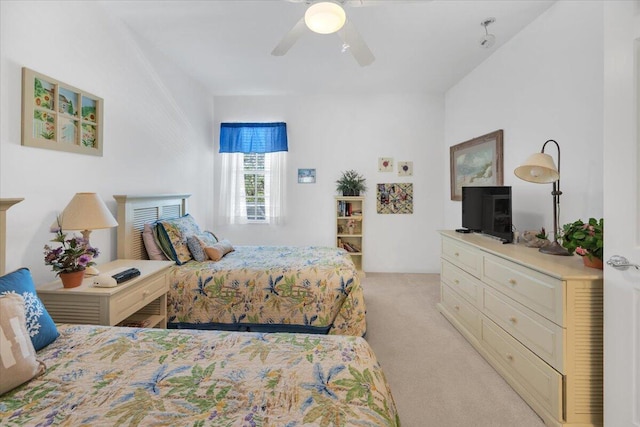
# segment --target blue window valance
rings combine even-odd
[[[282,122],[274,122],[272,123],[221,123],[220,136],[220,153],[266,153],[284,151],[288,151],[288,144],[286,128],[286,123]]]

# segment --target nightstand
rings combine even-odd
[[[92,324],[113,326],[117,325],[142,325],[146,327],[167,328],[167,302],[168,282],[167,273],[170,266],[176,264],[171,261],[133,260],[122,259],[99,265],[100,273],[111,275],[129,268],[140,269],[141,275],[112,288],[95,287],[92,282],[93,277],[86,276],[81,286],[73,288],[64,288],[60,280],[37,286],[36,291],[55,323]]]

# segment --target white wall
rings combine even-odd
[[[603,217],[603,121],[603,38],[602,3],[590,1],[559,1],[446,93],[445,146],[442,162],[447,163],[449,159],[448,150],[450,146],[498,129],[504,129],[504,184],[513,186],[514,224],[519,231],[537,229],[543,226],[550,231],[553,227],[551,184],[533,184],[518,179],[512,171],[530,155],[540,151],[546,139],[555,139],[561,146],[561,199],[560,226],[580,218]],[[461,225],[460,203],[447,200],[444,215],[446,228],[455,228]],[[555,145],[548,144],[545,151],[557,160]],[[445,199],[449,199],[448,178],[442,190]]]
[[[0,144],[0,197],[24,197],[25,201],[11,208],[7,214],[7,271],[26,265],[32,270],[36,283],[52,280],[55,276],[43,262],[42,248],[50,239],[49,226],[77,191],[98,192],[115,215],[116,205],[112,195],[182,192],[194,193],[189,208],[204,226],[213,224],[213,210],[210,202],[213,189],[213,102],[202,86],[188,79],[181,71],[157,54],[142,55],[136,42],[122,24],[112,20],[100,6],[91,2],[46,1],[42,2],[1,1],[0,6],[1,17]],[[21,70],[24,66],[102,97],[104,101],[104,156],[98,157],[21,146]],[[102,253],[97,261],[105,262],[115,258],[116,234],[114,230],[95,230],[90,240]]]
[[[217,223],[215,232],[238,244],[335,245],[335,212],[334,208],[335,182],[343,170],[354,169],[365,176],[368,186],[365,203],[364,271],[369,272],[439,272],[439,240],[435,231],[442,225],[443,203],[440,192],[444,182],[445,168],[441,161],[443,157],[443,98],[439,96],[415,95],[371,95],[359,96],[344,95],[260,97],[215,97],[217,130],[220,122],[261,121],[287,121],[289,141],[287,222],[283,226],[245,225],[225,226]],[[410,215],[377,215],[375,183],[413,182],[414,188],[414,213]],[[378,173],[378,157],[391,157],[396,161],[413,161],[414,177],[398,177],[396,167],[393,173]],[[297,184],[297,168],[316,168],[317,184]],[[220,189],[216,189],[215,205]]]

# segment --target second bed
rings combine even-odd
[[[340,248],[317,246],[237,246],[218,261],[189,261],[171,268],[169,275],[168,312],[168,328],[177,328],[275,332],[297,332],[362,336],[366,333],[365,303],[357,271],[347,252]],[[142,239],[144,224],[185,215],[188,195],[114,196],[118,202],[118,258],[144,260],[147,256]]]

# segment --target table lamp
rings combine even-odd
[[[559,244],[557,240],[558,232],[559,212],[561,191],[560,190],[560,148],[558,143],[554,140],[547,140],[543,145],[541,152],[532,155],[520,166],[514,170],[515,175],[521,179],[529,182],[538,183],[553,183],[552,195],[553,197],[553,214],[554,218],[553,239],[551,244],[541,247],[539,251],[546,254],[569,256],[570,254],[566,249]],[[544,152],[546,146],[548,142],[552,142],[556,145],[558,153],[558,166],[556,167],[552,157]]]
[[[60,227],[64,230],[80,230],[84,239],[89,243],[89,238],[92,230],[99,229],[109,228],[117,226],[117,222],[101,198],[95,193],[77,193],[65,208],[60,217]],[[90,275],[95,275],[99,274],[98,269],[92,266],[85,269],[85,274]]]

